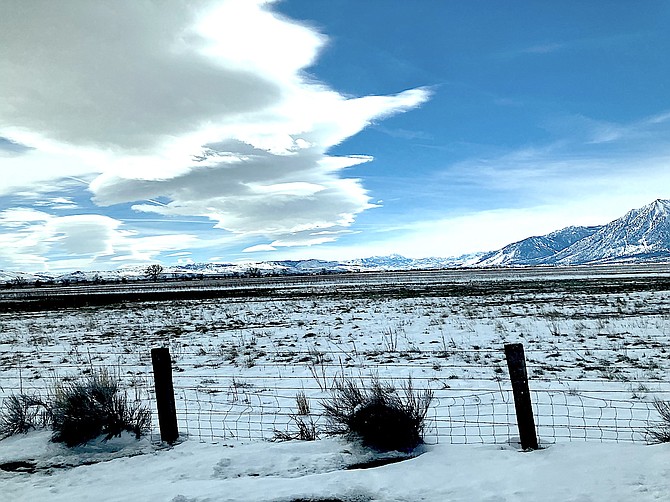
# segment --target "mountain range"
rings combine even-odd
[[[632,210],[621,217],[603,226],[581,227],[569,227],[541,236],[531,237],[508,245],[499,250],[484,254],[473,266],[485,267],[489,266],[590,265],[653,262],[666,261],[670,260],[670,200],[659,199],[641,208]]]
[[[397,254],[343,261],[305,260],[270,261],[238,264],[222,263],[204,263],[165,267],[164,274],[171,277],[194,277],[248,275],[252,272],[257,275],[272,274],[305,274],[384,270],[413,270],[424,269],[550,266],[622,264],[631,263],[654,263],[670,261],[670,200],[659,199],[641,208],[631,210],[622,217],[602,226],[571,226],[540,236],[533,236],[510,244],[496,251],[475,253],[458,257],[442,258],[437,257],[416,259],[404,257]],[[7,283],[12,282],[54,281],[59,282],[81,282],[95,280],[128,280],[144,278],[144,267],[132,267],[114,271],[84,272],[79,271],[62,275],[44,273],[30,274],[0,271],[0,281]]]

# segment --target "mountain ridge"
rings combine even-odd
[[[529,266],[534,265],[559,266],[656,261],[660,259],[670,259],[670,200],[658,199],[640,208],[628,211],[625,215],[604,225],[591,227],[569,227],[538,237],[531,237],[509,245],[484,257],[474,266]],[[564,236],[572,232],[574,239],[570,242],[569,238],[565,240],[566,245],[555,251],[539,258],[528,252],[521,252],[537,241],[552,240],[552,236]]]
[[[515,242],[504,247],[499,250],[488,253],[475,265],[479,266],[521,266],[538,265],[542,264],[548,259],[582,239],[598,231],[602,226],[582,227],[571,226],[540,236],[534,236]]]

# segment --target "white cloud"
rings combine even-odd
[[[56,197],[49,197],[42,200],[38,200],[31,204],[35,207],[43,207],[52,209],[65,210],[69,210],[74,209],[78,207],[77,203],[73,201],[71,197],[65,197],[60,196]]]
[[[9,228],[23,228],[35,223],[42,223],[48,221],[51,217],[46,213],[29,208],[24,208],[18,207],[5,210],[0,213],[0,225]]]
[[[3,12],[0,36],[2,78],[0,88],[4,97],[0,106],[3,127],[13,131],[26,130],[25,139],[34,134],[62,143],[145,152],[164,145],[168,136],[201,130],[213,117],[231,116],[265,107],[279,97],[279,89],[270,80],[235,65],[236,61],[216,60],[203,54],[207,40],[195,30],[198,18],[215,7],[215,1],[173,2],[168,6],[147,0],[103,2],[76,0],[60,3],[44,0],[6,5]],[[257,2],[246,2],[258,9]],[[243,44],[236,51],[245,53]]]
[[[371,160],[367,156],[331,157],[327,150],[379,119],[416,107],[429,98],[429,89],[411,89],[395,95],[349,98],[307,78],[302,71],[314,61],[326,40],[321,33],[272,13],[270,0],[207,0],[171,2],[167,5],[147,0],[120,0],[109,2],[33,0],[6,4],[0,22],[0,137],[7,143],[25,145],[26,151],[3,160],[4,167],[18,174],[0,182],[0,193],[68,176],[94,178],[90,185],[94,201],[101,206],[135,202],[134,210],[170,216],[210,217],[215,227],[243,237],[260,234],[281,243],[298,241],[292,234],[322,229],[342,229],[351,225],[359,213],[374,206],[359,180],[343,178],[342,169]],[[322,237],[300,241],[317,243]]]
[[[243,252],[248,253],[259,252],[276,251],[276,248],[270,245],[265,244],[261,244],[261,245],[250,246],[250,247],[243,249]]]
[[[125,229],[122,222],[107,216],[93,214],[62,216],[56,216],[30,208],[15,208],[0,212],[0,268],[17,269],[24,267],[43,270],[59,270],[66,269],[76,263],[78,267],[88,269],[109,267],[111,263],[121,261],[143,263],[164,251],[183,249],[194,243],[195,237],[187,235],[179,235],[144,237],[138,236],[135,232]]]

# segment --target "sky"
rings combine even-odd
[[[171,0],[163,4],[148,0],[24,0],[3,0],[0,29],[0,269],[32,272],[112,269],[149,263],[238,262],[290,259],[348,259],[396,253],[410,257],[451,256],[496,249],[515,241],[573,225],[604,224],[658,198],[670,198],[670,4],[664,1],[566,1],[308,0]]]

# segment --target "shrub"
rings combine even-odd
[[[661,422],[654,427],[647,428],[648,441],[652,443],[666,443],[670,442],[670,401],[655,400],[654,405],[661,418]]]
[[[39,395],[15,394],[7,397],[3,400],[2,408],[0,408],[0,438],[3,439],[12,435],[20,434],[24,434],[32,430],[48,426],[51,421],[51,412],[50,407]]]
[[[380,382],[378,378],[373,378],[368,389],[358,385],[354,380],[344,379],[336,382],[330,400],[322,402],[326,417],[330,423],[330,432],[334,434],[350,434],[360,439],[363,444],[380,451],[410,451],[423,442],[423,435],[426,415],[433,397],[432,391],[428,390],[418,393],[413,387],[411,377],[403,386],[404,396],[400,396],[391,384]]]
[[[126,432],[133,433],[138,438],[149,430],[151,418],[151,411],[141,404],[129,402],[127,394],[119,390],[119,381],[104,370],[92,373],[84,382],[61,382],[55,386],[52,407],[53,442],[62,442],[71,447],[83,444],[100,436],[107,440]]]
[[[309,402],[304,393],[300,391],[296,396],[297,413],[288,415],[295,428],[293,431],[274,431],[274,440],[283,441],[294,440],[313,441],[318,438],[318,433],[311,412]]]

